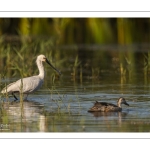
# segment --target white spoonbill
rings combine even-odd
[[[18,81],[11,83],[8,85],[3,89],[2,89],[1,93],[5,93],[12,94],[14,96],[15,100],[18,100],[16,96],[15,97],[15,93],[21,93],[26,94],[25,100],[27,98],[28,94],[33,92],[39,89],[42,85],[44,81],[44,75],[45,75],[43,63],[41,62],[46,62],[55,70],[60,74],[62,73],[54,67],[47,59],[44,55],[39,55],[36,60],[36,63],[39,70],[39,75],[28,77],[21,79],[18,80]]]

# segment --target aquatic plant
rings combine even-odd
[[[78,76],[80,77],[80,80],[82,80],[82,68],[80,64],[81,64],[80,59],[79,61],[78,56],[76,56],[74,62],[72,70],[73,70],[71,74],[72,75],[72,79],[75,81]]]

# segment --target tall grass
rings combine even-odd
[[[120,31],[122,25],[119,20],[118,27],[119,36],[118,43],[122,46],[123,50],[119,48],[115,51],[110,50],[105,52],[104,48],[101,50],[100,44],[98,49],[94,51],[91,47],[91,51],[87,50],[86,57],[78,57],[81,49],[78,49],[78,46],[74,49],[75,46],[69,48],[63,49],[56,44],[54,39],[39,40],[39,39],[35,40],[31,42],[27,42],[27,41],[22,44],[18,45],[14,45],[11,43],[5,43],[0,40],[0,71],[4,76],[6,78],[21,77],[20,70],[21,69],[23,78],[32,75],[38,74],[38,69],[37,71],[35,61],[37,55],[42,54],[46,55],[49,60],[58,68],[61,68],[61,70],[65,70],[66,68],[71,72],[63,75],[71,75],[74,82],[79,81],[76,79],[80,79],[81,84],[84,79],[83,76],[89,76],[99,78],[103,72],[109,71],[116,72],[118,69],[118,73],[122,76],[126,76],[132,79],[135,73],[139,72],[138,69],[142,69],[144,68],[139,68],[139,64],[143,64],[144,67],[146,62],[142,61],[138,61],[138,57],[143,57],[143,60],[149,60],[150,55],[144,54],[146,55],[140,55],[143,53],[138,53],[134,52],[133,48],[129,48],[125,49],[124,45],[126,44],[126,40],[124,38],[124,31]],[[144,76],[149,73],[150,70],[148,62],[143,71]],[[111,60],[115,56],[119,61],[115,64]],[[112,67],[113,65],[118,65],[120,69]],[[57,79],[56,75],[51,78]],[[86,44],[84,50],[86,53]],[[128,33],[131,30],[127,30]],[[132,42],[132,39],[129,40]]]
[[[55,103],[57,107],[58,112],[57,110],[58,114],[64,113],[62,112],[66,111],[65,112],[67,111],[69,115],[70,114],[72,113],[70,107],[70,103],[67,104],[67,95],[66,97],[63,93],[62,96],[55,87],[56,86],[52,86],[51,90],[49,87],[50,95],[50,101]],[[53,94],[57,94],[58,98],[59,99],[53,99]]]

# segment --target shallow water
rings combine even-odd
[[[1,112],[1,132],[150,132],[150,105],[149,86],[141,81],[137,83],[131,83],[127,82],[124,84],[120,83],[120,77],[116,75],[116,80],[108,80],[111,78],[108,76],[101,79],[86,79],[82,82],[78,81],[72,81],[69,76],[67,81],[63,75],[61,79],[56,81],[54,85],[52,85],[48,77],[46,78],[45,82],[46,82],[40,90],[28,96],[28,101],[25,101],[23,105],[23,109],[20,109],[20,103],[16,102],[4,107]],[[102,112],[92,113],[87,112],[90,107],[92,107],[95,101],[103,101],[111,103],[116,104],[119,97],[124,97],[130,106],[122,105],[123,109],[122,112],[110,112],[106,113]],[[11,102],[14,98],[10,96],[9,101]],[[12,79],[13,82],[17,79]]]

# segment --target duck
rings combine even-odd
[[[128,106],[130,105],[126,102],[125,98],[121,97],[120,97],[117,102],[117,105],[105,102],[100,102],[96,101],[94,104],[94,106],[89,109],[88,112],[118,112],[122,111],[121,103],[122,104],[124,104]]]

